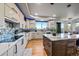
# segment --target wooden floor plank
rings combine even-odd
[[[32,55],[35,56],[46,56],[46,52],[45,52],[43,44],[43,40],[41,39],[34,39],[30,40],[26,48],[32,48]]]

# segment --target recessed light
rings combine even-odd
[[[36,16],[39,14],[37,13],[33,14]]]
[[[53,14],[52,17],[56,17],[56,14]]]

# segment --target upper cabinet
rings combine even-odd
[[[36,25],[35,20],[28,20],[27,18],[26,23],[27,23],[26,28],[31,29],[35,29],[35,23]]]
[[[5,24],[5,20],[16,22],[17,24],[17,22],[20,23],[20,27],[23,28],[25,28],[25,25],[24,16],[17,6],[16,4],[12,3],[0,3],[0,28],[4,28]],[[5,19],[5,18],[6,18],[7,19]]]
[[[19,14],[16,8],[16,5],[11,3],[7,4],[5,4],[5,17],[7,17],[13,20],[18,20],[19,18]]]
[[[4,17],[4,4],[2,3],[0,3],[0,19],[3,19]]]
[[[5,28],[5,24],[4,19],[5,21],[4,16],[4,3],[0,3],[0,29]]]

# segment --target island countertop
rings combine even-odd
[[[65,34],[59,34],[55,36],[54,36],[51,34],[43,34],[43,36],[44,36],[51,40],[52,41],[64,40],[73,39],[79,39],[79,34],[71,34],[73,35]]]

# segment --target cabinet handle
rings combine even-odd
[[[22,39],[22,41],[21,45],[23,45],[24,41],[24,39]]]
[[[17,51],[17,45],[15,45],[15,50],[14,52],[16,55]]]

